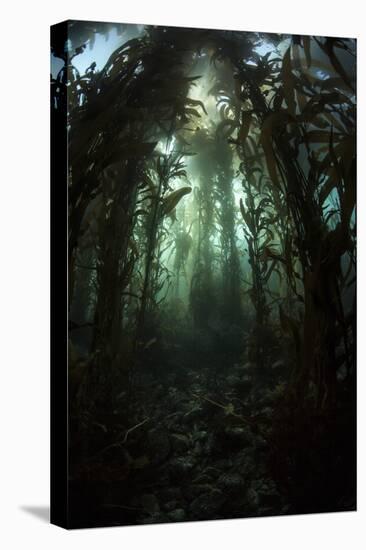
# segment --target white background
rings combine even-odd
[[[76,548],[181,549],[231,549],[326,549],[364,548],[360,537],[365,534],[365,490],[364,386],[363,363],[364,356],[362,316],[365,294],[364,230],[366,214],[365,197],[365,26],[361,1],[315,0],[278,0],[205,2],[201,0],[137,0],[131,1],[89,0],[7,1],[2,4],[0,39],[0,134],[1,138],[0,221],[0,362],[0,545],[5,549],[33,547],[40,549]],[[69,18],[188,26],[358,37],[359,174],[358,179],[359,269],[358,273],[359,305],[359,500],[357,513],[350,513],[166,525],[85,530],[69,532],[48,524],[46,508],[49,502],[49,149],[49,25]]]

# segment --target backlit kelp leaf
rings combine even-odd
[[[268,197],[263,197],[258,204],[257,209],[259,211],[264,211],[264,209],[268,206],[272,206],[273,201]]]
[[[335,135],[332,130],[329,134],[329,151],[322,161],[320,168],[321,171],[328,174],[328,179],[323,186],[319,194],[319,203],[323,205],[326,199],[334,188],[340,188],[341,182],[343,182],[343,192],[340,193],[340,199],[342,222],[346,225],[348,224],[354,208],[356,200],[356,150],[355,135],[348,136],[337,143],[336,144]]]
[[[344,68],[335,53],[334,50],[335,41],[331,38],[326,38],[325,44],[321,46],[323,50],[328,56],[332,65],[335,70],[342,78],[349,88],[354,92],[354,87]],[[319,42],[318,43],[320,46]]]
[[[216,130],[217,134],[223,133],[222,134],[224,138],[229,137],[234,131],[238,126],[238,122],[234,120],[230,119],[225,119],[227,120],[222,120],[217,126]]]
[[[272,259],[275,261],[280,261],[284,263],[286,263],[282,256],[272,247],[268,246],[262,246],[260,250],[260,258],[258,258],[262,261],[267,261],[268,259]]]
[[[238,134],[238,138],[239,142],[243,144],[248,136],[250,128],[251,120],[252,116],[250,112],[244,111],[242,111],[241,120],[241,124],[240,129]]]
[[[273,101],[273,109],[276,111],[281,110],[282,104],[284,98],[283,94],[283,90],[281,86],[279,89],[278,89]]]
[[[325,129],[329,129],[330,127],[329,120],[328,120],[324,117],[322,115],[318,115],[311,120],[311,123],[318,128]]]
[[[319,85],[322,90],[329,90],[333,91],[338,88],[345,92],[349,94],[350,92],[349,86],[345,83],[343,79],[338,77],[330,77],[326,79],[325,80],[319,81]]]
[[[347,161],[348,169],[344,169],[345,175],[344,181],[345,189],[343,195],[341,198],[341,212],[342,222],[346,228],[349,225],[352,213],[355,207],[356,203],[356,160],[354,156],[351,159],[346,159]],[[343,164],[343,159],[341,161]],[[349,164],[348,160],[350,160]]]
[[[341,161],[344,166],[344,172],[345,178],[349,174],[353,164],[356,157],[356,143],[355,134],[351,134],[342,140],[339,144],[334,147],[334,151],[341,160]],[[334,134],[333,139],[334,141]]]
[[[319,85],[323,80],[319,79],[319,70],[326,75],[330,75],[327,77],[330,78],[334,73],[333,69],[330,63],[316,58],[312,57],[312,63],[311,70],[314,72],[306,71],[306,77],[313,86],[314,83]]]
[[[192,108],[185,108],[184,113],[185,115],[192,116],[199,118],[201,118],[201,116],[199,112],[196,109]]]
[[[240,81],[236,78],[234,81],[235,91],[235,95],[238,100],[240,100],[243,98],[241,97],[242,91],[242,85]]]
[[[301,107],[301,113],[297,117],[298,122],[313,122],[311,121],[320,114],[323,118],[326,113],[326,107],[328,106],[333,107],[333,105],[341,105],[349,100],[344,95],[340,93],[335,91],[330,93],[322,93],[314,95],[306,104],[305,107]]]
[[[263,149],[265,154],[267,166],[270,178],[274,184],[278,187],[280,186],[277,171],[277,165],[271,141],[266,139],[265,138],[262,142]]]
[[[227,103],[226,100],[220,100],[217,104],[219,105],[221,101],[222,103],[222,104],[219,110],[219,114],[222,121],[224,121],[227,119],[229,112],[230,108],[229,108]]]
[[[141,177],[141,183],[140,187],[142,188],[146,188],[146,187],[151,191],[149,192],[155,193],[156,189],[156,186],[154,182],[150,176],[146,173],[143,173]]]
[[[299,71],[303,68],[302,67],[300,52],[300,45],[298,44],[294,44],[293,42],[292,47],[292,66],[295,70]]]
[[[297,89],[296,91],[296,95],[297,103],[299,107],[300,113],[302,113],[306,108],[308,101],[308,96]]]
[[[263,150],[265,154],[268,171],[270,178],[274,184],[278,187],[280,186],[277,171],[277,164],[273,149],[272,140],[273,134],[275,129],[295,120],[286,109],[279,112],[270,114],[263,122],[260,140]]]
[[[186,98],[185,100],[185,104],[194,107],[201,107],[201,108],[206,115],[208,114],[205,107],[203,102],[202,101],[190,98]]]
[[[192,191],[192,187],[184,187],[173,192],[163,199],[161,211],[161,215],[164,216],[168,214],[176,207],[179,202],[184,196]]]
[[[281,73],[283,84],[283,89],[285,98],[289,111],[292,116],[295,116],[296,108],[295,96],[294,92],[295,84],[295,79],[292,72],[291,53],[291,47],[289,47],[284,55],[282,69]]]
[[[137,217],[140,215],[144,215],[148,216],[149,214],[150,213],[146,210],[143,209],[139,209],[134,212],[134,216]]]
[[[329,143],[330,136],[330,132],[325,131],[321,131],[313,130],[315,131],[310,131],[306,133],[306,140],[313,143]],[[333,137],[333,141],[336,142],[340,141],[342,138],[342,136],[336,133]]]
[[[246,213],[244,206],[243,201],[244,200],[240,199],[240,209],[243,219],[251,232],[253,235],[254,230],[255,230],[251,217],[247,211]]]
[[[323,205],[325,201],[334,188],[336,188],[339,182],[339,179],[338,174],[335,168],[336,167],[330,167],[328,178],[324,184],[319,192],[319,205]]]
[[[308,68],[310,68],[311,64],[311,53],[310,36],[303,36],[302,38],[302,42],[304,50],[307,67]]]

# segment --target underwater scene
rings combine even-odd
[[[51,55],[51,108],[54,117],[67,122],[68,158],[68,372],[69,454],[68,477],[69,520],[72,527],[128,525],[356,510],[356,39],[79,21],[68,21],[66,34],[53,41]]]

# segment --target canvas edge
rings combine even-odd
[[[51,263],[51,294],[50,298],[51,308],[50,314],[51,328],[51,355],[50,359],[51,375],[51,382],[50,395],[51,399],[50,438],[51,445],[50,452],[50,523],[57,525],[64,528],[69,528],[68,497],[68,380],[67,369],[68,361],[67,340],[68,320],[67,305],[68,301],[67,276],[68,261],[67,256],[67,126],[67,111],[56,113],[51,108],[50,119],[51,169],[50,210],[51,218],[50,223],[51,233],[50,237],[51,249],[50,253]],[[60,40],[64,40],[68,33],[68,22],[65,21],[50,27],[51,48]]]

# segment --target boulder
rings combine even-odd
[[[141,505],[143,509],[151,515],[159,514],[160,510],[160,506],[157,498],[152,494],[143,494],[141,498]]]
[[[217,490],[213,490],[208,493],[202,494],[195,499],[194,499],[189,508],[191,514],[195,519],[199,519],[203,520],[208,519],[214,519],[218,515],[221,508],[223,504],[225,499],[221,491]]]
[[[164,504],[163,507],[166,512],[170,512],[174,510],[179,506],[179,502],[177,500],[173,500]]]
[[[182,492],[180,487],[167,487],[159,491],[159,497],[162,501],[166,502],[173,501],[180,501],[182,498]]]
[[[244,426],[227,426],[224,433],[226,438],[231,442],[237,444],[240,448],[249,446],[252,442],[253,438],[251,431],[248,427]]]
[[[171,446],[174,452],[181,453],[187,452],[190,446],[190,441],[188,437],[182,434],[175,433],[170,436],[170,440]]]
[[[168,468],[171,479],[175,480],[179,480],[188,476],[192,471],[195,465],[193,461],[190,457],[179,457],[172,459],[169,463]]]
[[[184,521],[186,518],[186,514],[184,509],[180,508],[172,511],[167,514],[171,521],[175,522]]]
[[[231,495],[236,495],[240,494],[243,490],[245,485],[244,478],[240,474],[236,473],[223,473],[219,478],[217,483],[219,488],[226,494]]]
[[[168,434],[165,430],[157,429],[153,429],[148,432],[147,443],[148,452],[150,459],[151,464],[155,466],[163,463],[168,457],[171,451],[171,447]]]

